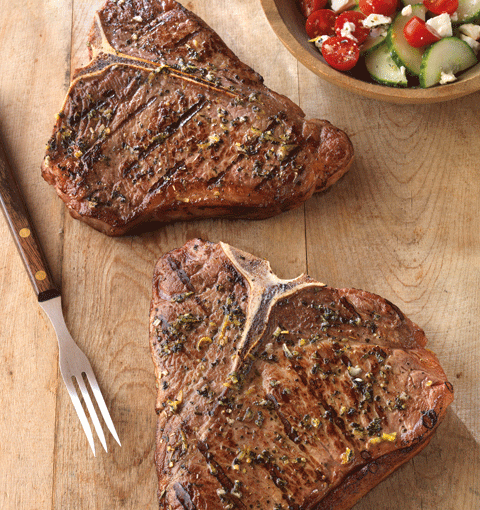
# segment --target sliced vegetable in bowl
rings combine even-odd
[[[453,15],[457,9],[459,4],[459,0],[423,0],[423,4],[424,4],[427,10],[436,15],[441,15],[439,14],[445,13]]]
[[[459,72],[463,71],[475,65],[478,61],[474,52],[470,46],[465,42],[455,37],[448,37],[440,40],[429,47],[426,51],[423,56],[420,77],[420,83],[422,87],[426,88],[434,85],[438,83],[443,84],[449,83],[456,80],[455,75]]]
[[[400,87],[419,87],[426,88],[439,84],[449,83],[457,79],[456,75],[477,64],[480,51],[480,0],[425,0],[421,3],[410,4],[411,0],[404,0],[400,10],[396,0],[358,0],[358,4],[348,0],[322,0],[323,9],[312,12],[306,21],[306,28],[313,26],[313,20],[329,20],[322,23],[316,22],[314,31],[308,29],[308,35],[322,54],[326,62],[335,69],[355,73],[358,67],[367,71],[371,80],[386,85]],[[310,0],[297,0],[302,4]],[[341,54],[335,56],[335,50]]]
[[[365,59],[366,67],[373,79],[379,83],[386,85],[400,87],[407,87],[408,83],[406,75],[406,69],[402,66],[397,66],[392,57],[388,44],[385,42],[367,55]]]
[[[350,38],[336,36],[334,37],[330,37],[322,44],[322,54],[328,64],[336,69],[343,71],[347,71],[353,68],[358,62],[360,53],[358,45]]]
[[[328,0],[305,0],[301,2],[300,1],[300,5],[302,12],[303,15],[308,18],[314,11],[317,11],[321,9],[324,9],[327,4]]]
[[[364,43],[360,46],[360,54],[364,56],[368,55],[371,52],[380,46],[385,40],[387,36],[386,32],[382,34],[373,35],[369,35]]]
[[[437,32],[421,19],[417,16],[413,16],[405,25],[403,30],[406,41],[411,47],[420,48],[434,43],[441,39]]]
[[[315,11],[307,18],[306,25],[306,31],[309,38],[313,39],[323,35],[331,36],[335,35],[335,24],[337,17],[333,11],[328,9],[320,9]]]
[[[366,15],[374,14],[378,14],[390,17],[394,15],[397,9],[398,0],[359,0],[359,9]]]
[[[425,20],[426,10],[423,4],[417,4],[411,6],[410,10],[402,10],[395,18],[388,31],[387,42],[393,59],[399,66],[403,66],[408,70],[411,75],[418,76],[420,72],[423,52],[423,48],[414,47],[409,44],[405,35],[405,28],[415,17],[421,20]]]
[[[480,0],[458,0],[457,17],[457,23],[471,23],[480,21]]]
[[[335,32],[338,37],[345,37],[351,39],[359,45],[363,44],[369,35],[370,33],[370,29],[362,23],[366,19],[365,15],[358,11],[345,11],[336,17],[335,26]]]

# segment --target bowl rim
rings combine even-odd
[[[456,82],[428,89],[391,87],[379,84],[372,84],[350,76],[332,68],[315,56],[307,51],[297,38],[289,30],[279,10],[278,4],[279,0],[260,0],[261,6],[270,25],[277,36],[291,54],[308,69],[327,81],[344,89],[368,98],[401,104],[416,104],[442,102],[459,98],[480,90],[480,73],[472,76],[464,76]],[[296,0],[286,0],[295,4],[295,8],[298,9]],[[472,69],[480,65],[476,64]]]

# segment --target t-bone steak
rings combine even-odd
[[[42,176],[54,187],[74,217],[109,235],[121,235],[146,222],[160,223],[206,217],[243,218],[267,218],[298,206],[315,193],[326,189],[344,174],[352,162],[353,148],[347,135],[324,120],[306,120],[303,111],[289,99],[266,88],[261,76],[237,58],[216,33],[194,14],[172,0],[131,0],[123,2],[108,1],[96,15],[89,39],[91,63],[76,71],[54,128],[42,166]]]
[[[304,275],[294,280],[281,280],[271,273],[269,263],[223,243],[215,244],[196,239],[162,257],[155,267],[150,320],[150,337],[158,390],[157,408],[158,422],[155,459],[158,473],[160,510],[218,510],[222,509],[261,510],[346,510],[373,487],[426,446],[453,399],[453,389],[434,354],[426,348],[425,333],[390,302],[376,295],[359,290],[331,288]]]

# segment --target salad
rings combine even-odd
[[[425,88],[455,81],[459,73],[477,64],[480,53],[480,0],[425,0],[421,3],[416,0],[299,0],[301,9],[306,18],[306,31],[310,41],[319,49],[327,64],[338,70],[365,73],[373,80],[385,85],[401,87],[418,86]]]

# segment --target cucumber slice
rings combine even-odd
[[[424,48],[415,48],[409,45],[404,36],[403,30],[406,24],[412,17],[417,16],[425,21],[425,16],[426,10],[423,4],[416,4],[412,6],[412,15],[405,16],[400,12],[395,18],[389,29],[387,39],[387,43],[392,54],[392,57],[399,67],[403,66],[411,73],[418,76],[420,74],[420,70]]]
[[[478,61],[474,52],[467,43],[455,37],[447,37],[431,45],[425,52],[422,59],[421,70],[419,78],[421,87],[426,88],[433,86],[440,82],[442,72],[455,74],[465,70],[475,65]]]
[[[389,50],[388,44],[384,43],[370,52],[365,58],[366,67],[372,78],[376,81],[384,85],[401,87],[405,87],[408,85],[405,72],[405,68],[399,68],[393,60]]]
[[[386,35],[379,35],[381,36],[371,37],[373,36],[368,36],[364,43],[360,46],[360,54],[365,56],[366,55],[375,49],[379,46],[385,41],[386,37]]]
[[[458,19],[454,24],[464,23],[468,23],[473,22],[480,19],[480,0],[459,0],[457,11]]]

